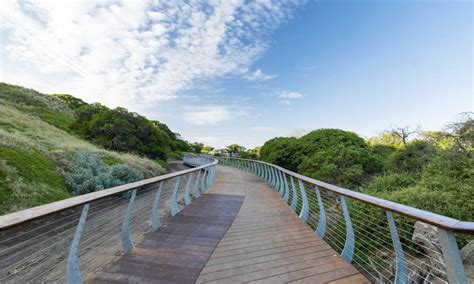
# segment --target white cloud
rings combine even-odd
[[[301,93],[292,91],[279,91],[278,93],[277,91],[277,96],[280,98],[287,100],[296,99],[302,99],[303,97],[303,95]]]
[[[261,71],[261,69],[257,69],[257,70],[250,74],[245,76],[246,79],[253,81],[265,81],[273,79],[277,77],[277,75],[266,74]]]
[[[97,101],[113,106],[149,105],[160,101],[173,99],[179,96],[180,92],[192,89],[202,81],[231,74],[242,74],[268,46],[268,37],[279,25],[290,17],[293,10],[302,1],[296,0],[285,2],[275,0],[261,1],[207,1],[201,0],[177,1],[86,1],[40,0],[22,1],[4,0],[0,11],[2,38],[7,38],[0,49],[2,64],[1,80],[20,84],[46,91],[69,92],[86,100]],[[264,79],[271,75],[266,75],[259,69],[251,75]]]
[[[247,114],[247,113],[243,108],[233,107],[218,105],[209,106],[195,107],[184,112],[183,119],[187,122],[191,124],[200,125],[215,125],[224,121],[230,120]]]

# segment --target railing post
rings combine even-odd
[[[134,247],[131,234],[130,225],[130,220],[132,213],[136,196],[137,194],[137,189],[134,189],[130,198],[128,205],[127,211],[124,218],[122,225],[121,234],[122,244],[122,248],[124,253],[127,253]]]
[[[391,211],[386,211],[386,214],[389,226],[392,242],[394,248],[396,259],[396,268],[395,279],[394,283],[399,284],[409,283],[408,275],[407,266],[404,254],[394,219]]]
[[[269,179],[270,186],[276,190],[275,185],[275,174],[274,167],[270,166],[269,165],[270,175],[270,181]]]
[[[274,166],[273,170],[275,178],[274,184],[275,188],[275,189],[278,193],[280,190],[280,180],[278,176],[278,171]]]
[[[324,204],[322,200],[321,193],[318,187],[315,188],[315,189],[317,196],[318,205],[319,209],[319,220],[318,225],[315,231],[321,238],[324,238],[326,227],[326,216],[325,211]]]
[[[178,192],[179,190],[182,177],[183,176],[179,176],[177,179],[174,190],[173,190],[171,198],[171,205],[170,203],[171,211],[171,215],[174,216],[180,212],[180,209],[178,203]]]
[[[265,182],[268,182],[268,169],[266,164],[262,164],[262,167],[263,177],[262,177]]]
[[[285,184],[283,182],[283,173],[282,171],[277,169],[278,186],[278,192],[282,198],[283,196],[284,193],[285,195]]]
[[[156,192],[152,207],[151,217],[152,221],[152,227],[155,231],[156,230],[161,226],[161,223],[159,217],[158,210],[161,197],[161,194],[164,184],[165,181],[161,181],[159,186]]]
[[[285,192],[283,198],[286,204],[287,203],[288,205],[289,195],[289,188],[288,181],[286,177],[286,175],[287,174],[283,173],[283,176],[285,188]]]
[[[205,170],[204,168],[203,173],[203,174],[201,178],[201,192],[204,193],[207,191],[206,184],[206,178],[208,173],[206,168]]]
[[[298,180],[300,191],[302,198],[302,206],[301,211],[299,216],[305,223],[308,221],[309,213],[309,207],[306,193],[303,182],[299,179]]]
[[[185,204],[187,207],[190,203],[191,204],[190,190],[191,180],[192,182],[193,173],[190,173],[188,176],[188,180],[185,187],[185,193],[184,198]]]
[[[294,176],[290,176],[290,180],[292,189],[292,194],[291,209],[294,211],[292,212],[296,212],[297,202],[298,197],[294,182],[293,177]]]
[[[465,274],[464,269],[455,237],[453,233],[440,228],[438,228],[439,236],[439,241],[440,243],[447,275],[449,283],[467,283],[467,279]]]
[[[201,172],[202,171],[198,171],[197,174],[195,182],[194,191],[194,195],[196,199],[200,197],[199,186],[199,180]]]
[[[83,208],[75,233],[69,252],[66,268],[67,283],[74,284],[78,284],[83,283],[80,270],[80,266],[78,254],[81,239],[90,206],[90,204],[86,204]]]
[[[208,173],[206,177],[206,189],[207,191],[210,187],[210,179],[212,175],[212,167],[208,167],[207,170],[208,168]]]
[[[354,234],[350,217],[344,195],[340,195],[341,204],[343,212],[346,228],[346,238],[344,248],[341,254],[341,255],[347,262],[351,263],[354,251],[355,245],[355,241]]]

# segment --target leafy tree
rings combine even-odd
[[[428,141],[432,143],[437,147],[443,149],[447,149],[451,148],[454,144],[454,142],[449,133],[441,131],[425,131],[420,133],[421,139],[424,140]]]
[[[230,153],[239,154],[237,153],[242,152],[246,150],[246,148],[237,144],[233,144],[226,146],[227,151]]]
[[[201,153],[205,153],[207,154],[213,151],[214,149],[214,147],[210,146],[205,146],[203,147],[202,148]]]
[[[171,140],[163,131],[156,127],[154,123],[135,113],[131,113],[123,108],[118,108],[111,110],[98,104],[81,106],[77,110],[78,118],[73,127],[81,135],[97,144],[114,151],[130,152],[146,156],[153,159],[166,160],[166,153],[171,150]]]
[[[195,142],[190,145],[194,153],[201,153],[204,147],[204,144],[203,143]]]
[[[334,145],[352,146],[364,148],[367,147],[366,142],[355,133],[342,130],[338,129],[318,129],[307,134],[299,139],[299,143],[301,146],[301,150],[303,155],[310,155],[318,151],[327,149],[336,146]]]
[[[385,132],[380,135],[381,136],[373,137],[369,138],[368,141],[369,144],[374,146],[379,145],[388,146],[394,148],[400,148],[404,147],[403,141],[401,140],[399,136],[389,132]]]
[[[293,171],[297,171],[299,165],[302,159],[301,148],[298,139],[293,137],[277,137],[279,138],[274,138],[266,142],[260,149],[260,155],[261,159],[270,163],[276,164],[283,167]]]

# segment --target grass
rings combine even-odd
[[[65,186],[64,179],[58,171],[56,165],[45,156],[36,150],[33,149],[29,150],[16,147],[0,147],[0,213],[5,213],[39,205],[52,201],[67,198],[69,194]]]
[[[24,112],[38,117],[42,120],[62,129],[67,130],[71,126],[75,119],[74,112],[70,109],[60,100],[51,96],[42,94],[33,90],[18,86],[0,83],[0,103],[6,105],[10,105]]]
[[[64,183],[64,175],[72,156],[81,151],[88,151],[97,155],[108,165],[112,165],[122,163],[127,164],[141,171],[146,178],[162,174],[164,170],[157,162],[131,154],[109,151],[98,147],[64,130],[74,121],[73,112],[67,108],[57,99],[25,89],[0,83],[0,215],[63,199],[71,196]],[[15,97],[15,89],[18,93],[18,97]]]

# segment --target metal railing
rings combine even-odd
[[[301,219],[314,229],[315,233],[321,237],[347,261],[355,266],[372,281],[378,283],[468,283],[456,240],[456,236],[466,242],[474,236],[474,222],[466,222],[410,207],[339,187],[298,174],[273,164],[254,160],[234,158],[220,158],[220,164],[235,167],[256,174],[269,184]]]
[[[90,279],[106,265],[115,260],[132,249],[134,245],[142,240],[144,234],[160,228],[162,218],[178,214],[183,207],[188,205],[211,187],[215,180],[217,160],[206,157],[186,157],[182,161],[193,168],[99,191],[20,211],[0,217],[0,283],[55,282],[81,283],[83,279]]]

